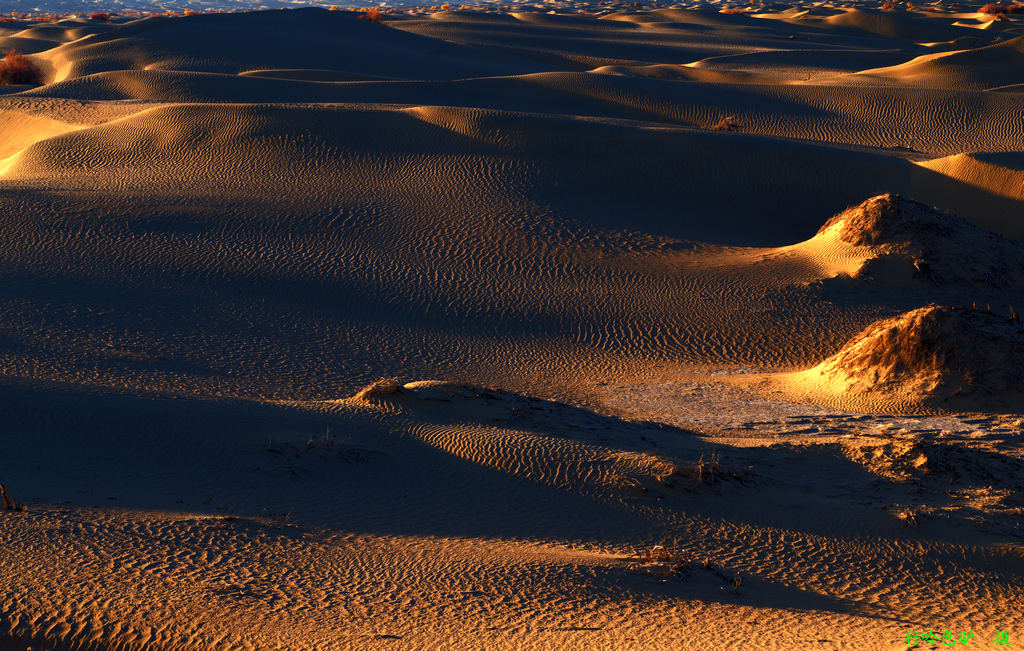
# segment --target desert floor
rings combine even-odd
[[[985,15],[975,6],[706,5],[674,8],[565,2],[385,13],[383,23],[324,9],[0,24],[0,49],[28,53],[46,83],[0,87],[0,478],[21,510],[0,511],[0,649],[911,649],[928,630],[976,649],[1024,644],[1024,428],[1019,310],[1024,299],[1024,14]]]

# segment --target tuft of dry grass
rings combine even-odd
[[[712,126],[710,130],[721,131],[740,131],[741,125],[736,120],[734,116],[727,116],[722,118],[719,122]]]
[[[8,85],[37,84],[42,84],[42,73],[33,61],[15,50],[10,50],[0,62],[0,84]]]
[[[0,499],[2,499],[3,505],[3,509],[9,511],[24,511],[24,506],[19,504],[8,495],[5,484],[0,484]]]
[[[306,446],[307,451],[316,449],[327,450],[333,450],[342,447],[328,426],[320,437],[311,436],[307,439]]]
[[[383,17],[378,7],[372,7],[367,10],[363,13],[361,17],[365,20],[379,24],[383,23]]]
[[[915,526],[917,523],[917,512],[915,509],[907,507],[896,512],[897,518],[904,521],[909,526]]]

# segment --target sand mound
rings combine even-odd
[[[1021,83],[1020,71],[1024,58],[1024,35],[999,43],[973,49],[924,55],[900,65],[863,71],[857,74],[894,80],[914,86],[937,88],[957,88],[967,90],[992,90]]]
[[[817,258],[833,275],[896,284],[909,282],[941,285],[966,284],[987,288],[1005,288],[1024,281],[1024,244],[1001,237],[957,217],[940,212],[925,205],[891,193],[874,197],[836,215],[823,225],[814,238],[791,248],[804,251]]]
[[[929,306],[876,322],[856,336],[837,353],[807,373],[831,384],[832,388],[852,395],[889,394],[914,403],[947,403],[952,400],[972,408],[1004,408],[1022,404],[1024,397],[1024,374],[1018,362],[1024,354],[1024,331],[1019,318],[973,309]]]
[[[368,385],[362,389],[355,395],[353,399],[358,400],[376,400],[390,396],[402,394],[404,390],[397,380],[390,378],[382,378]]]

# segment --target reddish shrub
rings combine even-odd
[[[1017,4],[1005,5],[990,3],[983,6],[979,12],[993,15],[1004,14],[1024,13],[1024,5]]]
[[[8,85],[15,84],[42,84],[42,74],[36,65],[27,57],[11,49],[0,62],[0,84]]]
[[[380,11],[377,7],[372,7],[364,12],[362,17],[366,20],[377,23],[383,23],[383,18]]]
[[[89,18],[92,20],[107,22],[111,19],[109,13],[98,12],[90,14]]]

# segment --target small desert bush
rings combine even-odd
[[[685,464],[673,464],[668,471],[657,478],[660,484],[671,486],[676,484],[685,487],[691,487],[703,484],[709,485],[725,481],[736,481],[742,483],[750,474],[749,469],[722,466],[716,454],[706,461],[702,455],[696,462]]]
[[[911,507],[907,507],[902,509],[897,510],[896,513],[897,518],[905,522],[909,526],[914,526],[918,524],[917,518],[919,511]]]
[[[383,22],[383,17],[378,7],[373,7],[363,12],[362,19],[379,24]]]
[[[109,22],[110,18],[109,13],[103,12],[96,12],[89,15],[90,20],[100,21],[105,22]]]
[[[741,128],[734,116],[726,116],[713,126],[711,128],[712,130],[719,131],[737,131]]]
[[[1005,14],[1024,13],[1024,5],[1018,4],[1003,5],[994,3],[989,3],[980,8],[980,12],[982,13],[994,15]]]
[[[11,49],[0,62],[0,84],[8,85],[21,84],[42,84],[42,73],[31,59]]]
[[[644,572],[652,576],[663,577],[687,578],[693,570],[702,570],[710,573],[717,577],[731,587],[722,589],[737,594],[742,581],[740,575],[727,572],[724,568],[707,558],[700,560],[692,554],[674,547],[670,548],[662,545],[657,545],[637,551],[634,555]]]
[[[693,567],[696,558],[691,554],[674,548],[670,549],[662,545],[658,545],[635,552],[635,558],[645,566],[658,566],[652,574],[682,577]]]

